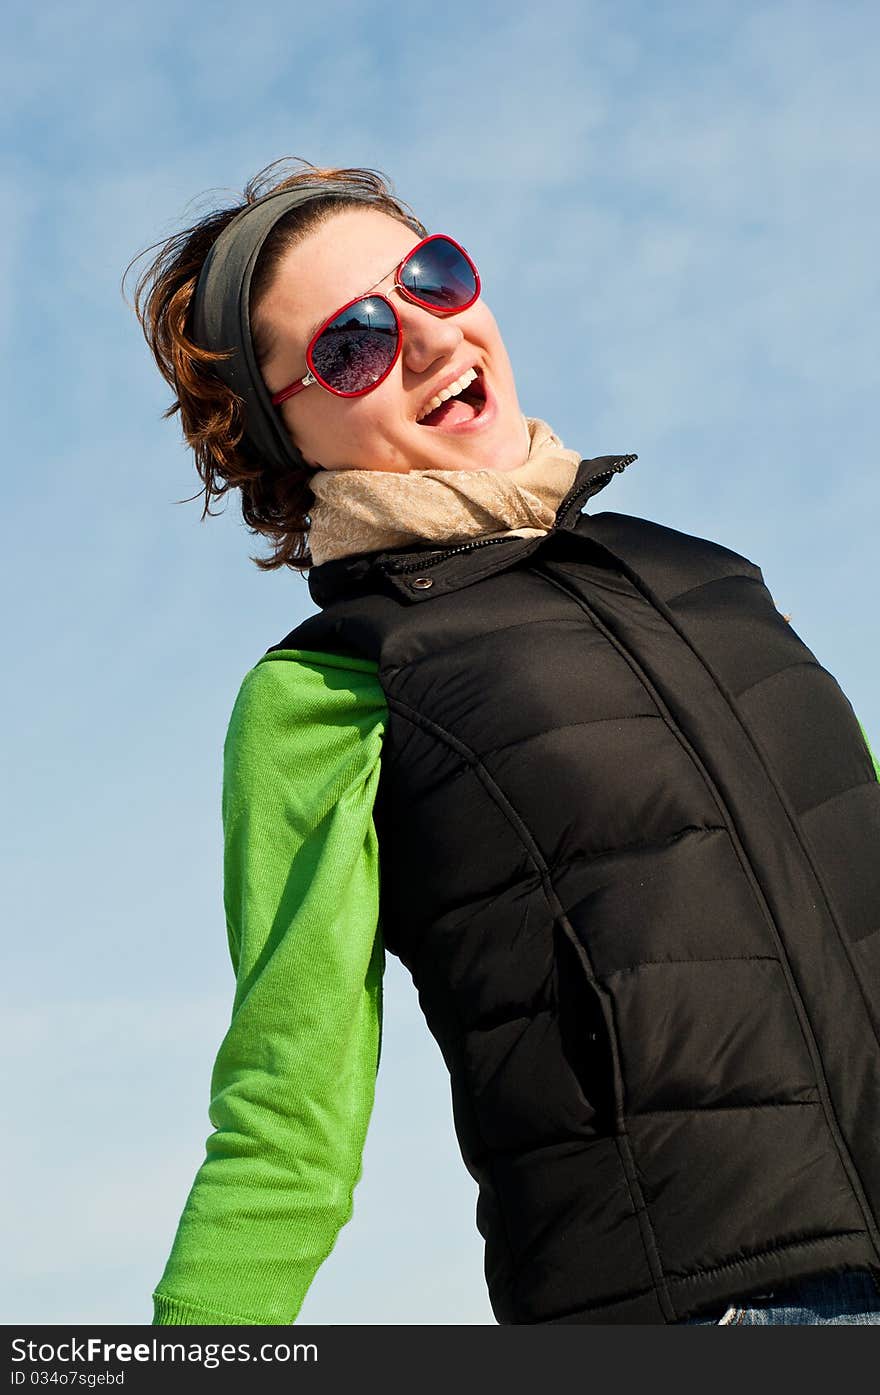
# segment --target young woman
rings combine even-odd
[[[244,519],[273,549],[258,565],[306,571],[315,610],[246,674],[229,724],[224,763],[225,905],[237,984],[231,1025],[215,1061],[207,1155],[194,1181],[155,1300],[155,1323],[290,1323],[352,1209],[380,1054],[381,978],[386,948],[407,964],[448,1067],[463,1161],[479,1184],[478,1219],[492,1306],[499,1323],[880,1323],[880,1254],[880,786],[864,734],[844,694],[775,608],[757,565],[726,548],[623,513],[583,511],[636,456],[579,457],[543,421],[522,416],[510,362],[471,257],[452,234],[428,232],[374,171],[303,168],[281,180],[273,167],[249,186],[241,205],[213,213],[166,243],[138,282],[137,308],[210,500],[238,488]]]

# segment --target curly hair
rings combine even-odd
[[[239,489],[242,517],[250,531],[271,541],[271,555],[251,558],[262,571],[286,566],[303,572],[313,565],[308,545],[309,509],[315,500],[309,481],[315,470],[304,462],[282,469],[259,458],[245,433],[243,399],[222,382],[212,365],[225,356],[197,346],[192,335],[191,314],[193,294],[203,264],[218,236],[241,209],[274,191],[320,180],[329,187],[355,184],[369,202],[423,236],[427,231],[408,206],[395,195],[389,180],[379,171],[363,168],[321,168],[297,157],[298,170],[285,174],[290,158],[275,161],[257,173],[247,184],[238,203],[206,213],[198,221],[134,256],[123,276],[123,289],[133,267],[145,256],[156,253],[136,281],[133,306],[154,359],[176,397],[163,416],[179,413],[184,438],[192,449],[203,488],[189,499],[205,498],[201,517],[214,516],[210,505],[233,489]],[[363,207],[363,199],[329,193],[293,208],[278,221],[262,248],[252,279],[250,299],[255,354],[259,363],[267,350],[260,330],[259,307],[287,250],[344,207]]]

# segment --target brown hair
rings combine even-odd
[[[155,361],[176,396],[164,417],[179,413],[184,437],[194,452],[196,468],[204,488],[190,498],[205,496],[201,519],[213,514],[209,505],[235,487],[240,491],[242,516],[250,531],[268,538],[273,545],[270,557],[252,559],[263,571],[285,566],[302,571],[313,565],[308,546],[308,510],[315,499],[308,482],[314,470],[305,463],[283,469],[259,458],[244,432],[243,400],[221,381],[211,365],[223,356],[199,347],[191,337],[191,300],[203,264],[218,235],[241,209],[269,193],[319,179],[329,187],[354,183],[374,206],[425,236],[427,230],[393,191],[390,182],[381,172],[362,168],[320,168],[300,159],[297,172],[277,177],[291,161],[284,159],[266,166],[247,183],[239,203],[207,213],[194,224],[137,254],[124,272],[123,287],[131,269],[146,255],[156,253],[136,281],[133,306]],[[331,194],[297,206],[280,219],[261,250],[251,285],[250,300],[254,348],[259,363],[265,359],[269,346],[260,325],[259,304],[271,285],[284,252],[343,207],[363,207],[363,199]]]

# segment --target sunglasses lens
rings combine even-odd
[[[425,243],[404,265],[400,278],[402,284],[419,300],[437,309],[460,310],[475,300],[478,292],[478,282],[474,268],[464,253],[449,239],[439,236]]]
[[[348,307],[324,328],[312,349],[312,368],[316,375],[337,392],[351,394],[363,392],[378,382],[388,371],[394,362],[398,346],[398,328],[393,312],[386,302],[377,298],[367,297]]]

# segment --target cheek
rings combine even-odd
[[[313,404],[299,404],[305,409],[285,418],[285,425],[295,445],[308,463],[326,468],[346,468],[363,464],[374,456],[379,441],[391,442],[394,438],[394,428],[400,421],[399,402],[395,394],[381,395],[381,389],[363,399],[337,399],[319,389],[308,389],[320,393],[320,399]]]
[[[311,387],[307,390],[312,396],[312,401],[299,401],[296,410],[291,409],[285,420],[286,428],[303,454],[313,453],[319,455],[326,452],[329,444],[345,435],[348,417],[344,410],[345,403],[318,387]]]
[[[376,389],[360,398],[351,399],[340,405],[344,407],[344,430],[349,440],[373,440],[386,435],[400,419],[402,407],[401,360],[399,360],[389,377]]]
[[[486,342],[500,343],[500,333],[494,316],[485,301],[481,300],[467,313],[473,334]]]
[[[492,355],[498,367],[509,365],[509,357],[497,323],[489,307],[482,301],[474,307],[475,317],[470,332],[474,341],[485,347]]]

